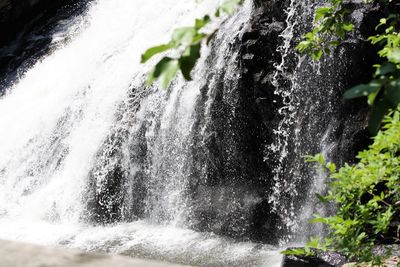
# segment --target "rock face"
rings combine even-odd
[[[210,231],[236,238],[275,242],[279,233],[275,228],[280,222],[269,207],[268,197],[272,186],[272,165],[265,161],[265,147],[272,141],[273,133],[279,119],[278,110],[281,106],[281,99],[275,93],[271,78],[275,71],[274,63],[279,62],[281,56],[277,49],[281,43],[279,35],[285,27],[284,1],[269,1],[261,5],[256,5],[249,22],[242,26],[244,30],[235,39],[226,58],[227,65],[222,72],[210,72],[209,77],[218,81],[211,88],[208,84],[202,89],[201,96],[197,103],[199,112],[197,119],[198,132],[205,131],[204,135],[196,137],[196,144],[206,144],[197,149],[195,158],[203,169],[206,179],[192,187],[194,203],[194,227],[204,231]],[[211,101],[211,113],[205,118],[201,111],[207,101]],[[208,61],[210,67],[216,64],[216,55],[211,54]],[[235,80],[229,78],[229,68],[236,72]],[[215,98],[207,100],[209,90],[215,91]]]
[[[317,251],[315,256],[304,256],[300,255],[296,256],[292,255],[288,255],[284,256],[281,267],[347,267],[358,266],[356,263],[352,263],[339,253],[331,252],[327,252]],[[385,261],[385,266],[397,266],[399,261],[400,251],[400,245],[379,245],[374,250],[374,254],[377,256],[381,256]],[[361,266],[370,266],[370,264],[366,263]]]
[[[343,256],[337,253],[331,252],[317,252],[316,256],[305,257],[307,256],[298,256],[288,255],[284,256],[283,261],[281,267],[342,267],[348,261]]]
[[[18,1],[8,0],[0,0],[0,96],[4,92],[4,88],[6,88],[28,68],[33,64],[42,56],[50,51],[55,44],[52,44],[52,34],[57,28],[62,27],[62,21],[71,21],[83,12],[88,1],[86,0],[56,0],[52,1],[44,0],[31,1],[25,0]],[[67,40],[60,40],[61,43]]]
[[[4,44],[4,43],[12,38],[25,26],[30,22],[46,12],[54,10],[64,4],[69,0],[0,0],[0,44]]]
[[[358,20],[359,31],[332,54],[317,64],[307,59],[299,59],[294,48],[302,34],[308,30],[312,22],[313,6],[306,1],[302,4],[294,5],[288,1],[266,1],[255,4],[251,19],[231,45],[231,58],[227,58],[227,64],[234,62],[237,69],[236,82],[226,81],[226,73],[217,73],[209,76],[220,80],[215,88],[215,98],[212,103],[211,125],[196,143],[205,145],[195,157],[206,170],[207,181],[192,187],[193,196],[200,200],[194,208],[196,228],[238,238],[248,238],[273,244],[286,235],[289,240],[305,234],[297,229],[308,227],[300,224],[302,213],[315,212],[312,192],[323,190],[315,186],[316,173],[313,166],[304,163],[303,156],[323,152],[329,160],[340,164],[353,160],[356,153],[368,145],[369,137],[366,128],[368,107],[365,100],[349,102],[343,100],[342,95],[350,87],[369,80],[373,72],[372,65],[375,61],[375,52],[365,40],[375,17],[375,8],[366,9],[363,4],[351,8],[362,15]],[[246,195],[251,195],[255,201],[248,206],[230,209],[221,204],[211,209],[209,203],[218,203],[215,199],[206,196],[213,191],[225,201],[225,194],[231,194],[231,203],[243,203]],[[204,86],[198,109],[205,103],[209,86]],[[288,20],[284,9],[296,14]],[[227,188],[226,192],[214,190],[218,187]],[[207,119],[198,116],[199,125]],[[213,66],[212,55],[209,64]],[[233,109],[236,116],[230,116]],[[282,63],[281,70],[276,69]]]

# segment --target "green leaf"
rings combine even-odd
[[[368,38],[369,42],[370,40],[372,44],[376,44],[382,41],[387,37],[383,35],[378,35],[376,36],[371,36]]]
[[[201,46],[199,42],[198,44],[192,45],[186,49],[185,53],[183,55],[179,60],[179,63],[181,71],[185,79],[189,81],[192,80],[191,76],[190,74],[200,56],[200,52]]]
[[[216,18],[220,17],[221,13],[220,15],[221,12],[220,8],[218,8],[215,13],[215,15],[214,13],[215,17],[218,17]]]
[[[376,26],[375,30],[378,30],[378,28],[384,25],[386,25],[387,21],[387,19],[386,18],[382,18],[381,20],[380,18],[380,23]]]
[[[381,86],[380,82],[378,80],[374,80],[367,84],[361,84],[351,88],[344,93],[344,98],[347,99],[352,99],[360,97],[364,97],[367,96],[373,92],[377,91]]]
[[[190,45],[192,42],[194,37],[196,36],[197,32],[195,27],[184,27],[176,29],[175,29],[172,36],[172,43],[175,47],[184,46]]]
[[[172,48],[171,44],[165,44],[161,45],[149,48],[150,49],[146,50],[144,54],[142,54],[141,59],[141,63],[145,63],[146,62],[155,55],[163,52],[168,50]]]
[[[317,217],[313,219],[309,222],[312,223],[320,223],[327,224],[328,222],[327,218],[319,217]]]
[[[376,75],[385,75],[390,73],[394,73],[398,70],[397,69],[396,65],[390,62],[385,62],[384,64],[378,67],[376,71]]]
[[[354,29],[354,25],[350,23],[343,23],[342,25],[342,29],[346,31],[352,31]]]
[[[232,15],[235,11],[237,7],[241,2],[243,0],[226,0],[221,4],[220,9],[228,15]]]
[[[336,164],[330,162],[326,164],[326,168],[328,169],[330,173],[333,173],[337,171],[337,169]]]
[[[327,203],[328,201],[325,197],[317,193],[315,193],[316,198],[318,199],[320,203]]]
[[[323,155],[321,154],[317,154],[313,156],[306,155],[308,156],[304,156],[305,162],[313,163],[314,162],[321,164],[319,165],[324,165],[325,163],[325,159]]]
[[[338,40],[332,40],[334,41],[330,41],[329,44],[334,47],[335,47],[339,46],[341,42]]]
[[[375,101],[371,114],[368,127],[369,131],[373,136],[376,135],[380,128],[382,121],[382,120],[392,106],[386,99],[386,98],[381,97],[381,98],[376,101]]]
[[[381,90],[382,89],[379,89],[375,91],[370,93],[368,96],[368,105],[372,106],[375,102],[376,97],[377,97]]]
[[[311,43],[310,41],[301,41],[296,47],[296,49],[300,51],[302,53],[306,51],[310,47]]]
[[[314,61],[319,61],[323,54],[323,51],[321,50],[314,50],[312,54],[312,57]]]
[[[195,28],[198,30],[202,28],[210,22],[210,16],[207,15],[205,16],[201,19],[196,19],[195,22]]]
[[[281,254],[286,255],[302,255],[306,254],[306,251],[302,248],[299,248],[295,249],[288,249],[286,250],[281,252]]]
[[[317,8],[315,14],[315,22],[317,22],[321,20],[323,18],[332,14],[332,7],[319,7],[321,8]]]
[[[207,37],[210,37],[205,34],[199,33],[201,34],[197,34],[193,37],[192,44],[197,44],[201,42],[201,41]]]
[[[163,89],[167,88],[172,79],[176,76],[177,72],[179,69],[179,63],[177,59],[170,58],[168,57],[164,57],[154,68],[148,75],[147,84],[151,84],[152,83],[158,78]]]
[[[400,102],[400,80],[396,80],[392,81],[386,86],[384,95],[385,95],[386,100],[390,103],[391,103],[392,107],[396,107]]]
[[[308,247],[312,248],[316,248],[316,249],[320,247],[320,244],[319,239],[314,237],[315,238],[311,238],[309,242],[305,245]]]
[[[394,48],[393,48],[388,51],[387,58],[392,62],[396,63],[400,63],[400,48],[398,47]]]

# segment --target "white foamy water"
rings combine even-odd
[[[14,239],[21,239],[25,241],[47,245],[60,245],[71,248],[78,248],[90,251],[113,253],[119,253],[130,256],[153,259],[198,266],[226,266],[249,267],[253,266],[274,267],[280,266],[282,256],[270,246],[248,242],[239,242],[208,233],[201,233],[190,230],[168,226],[152,225],[145,221],[102,227],[89,227],[81,225],[57,225],[40,222],[32,222],[28,224],[24,221],[20,222],[12,221],[2,221],[1,238]]]
[[[60,245],[92,251],[103,251],[205,266],[278,266],[281,258],[277,251],[268,246],[247,242],[237,242],[207,233],[201,233],[186,229],[181,219],[187,213],[183,196],[186,184],[185,173],[177,171],[170,183],[166,183],[162,196],[149,194],[147,200],[153,212],[149,218],[154,223],[153,217],[171,216],[172,223],[163,225],[151,224],[145,220],[107,226],[92,226],[86,222],[86,195],[91,171],[95,178],[98,191],[102,190],[104,176],[101,169],[93,171],[94,166],[101,165],[96,159],[100,148],[107,138],[111,128],[129,128],[129,133],[134,135],[144,121],[151,125],[152,121],[147,121],[147,113],[160,113],[162,135],[158,136],[151,129],[146,132],[147,139],[157,139],[153,144],[153,157],[158,160],[152,166],[152,173],[157,174],[157,170],[171,151],[162,151],[157,145],[172,142],[174,154],[184,153],[186,147],[177,145],[194,123],[191,114],[204,77],[197,77],[191,84],[178,80],[170,92],[155,91],[149,96],[140,96],[137,101],[144,99],[134,121],[126,122],[128,113],[123,115],[121,120],[116,119],[121,103],[125,103],[131,88],[142,88],[144,76],[150,66],[139,65],[141,53],[151,46],[168,41],[172,29],[180,25],[191,25],[194,18],[213,11],[218,3],[213,0],[197,1],[179,0],[99,0],[92,3],[84,18],[72,25],[69,33],[63,29],[62,35],[71,35],[72,40],[65,44],[60,44],[60,34],[54,33],[54,39],[58,48],[30,68],[7,92],[0,100],[0,238],[25,241],[49,245]],[[236,19],[243,21],[248,19],[250,7],[249,3]],[[180,128],[174,130],[175,140],[168,137],[173,120]],[[163,183],[164,175],[152,179],[154,189]],[[173,166],[176,170],[181,169],[179,158],[174,158]],[[137,166],[128,162],[130,175],[137,171]],[[196,72],[202,73],[201,65]]]
[[[113,121],[118,104],[126,95],[131,83],[141,84],[146,69],[139,64],[140,54],[148,47],[167,40],[171,30],[178,21],[186,22],[197,15],[203,14],[214,5],[210,1],[195,5],[186,1],[164,1],[156,4],[146,1],[111,1],[103,0],[93,5],[88,15],[89,26],[70,43],[43,59],[26,73],[0,102],[0,124],[4,129],[0,134],[1,205],[0,209],[10,214],[20,214],[33,213],[39,218],[56,206],[62,221],[73,221],[78,219],[80,212],[79,203],[87,174],[93,164],[91,160],[98,149]],[[169,14],[164,17],[159,14]]]

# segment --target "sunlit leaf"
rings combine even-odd
[[[354,25],[350,23],[344,23],[343,25],[342,23],[342,28],[346,31],[352,31],[354,29]]]
[[[179,69],[179,64],[178,60],[167,57],[165,57],[154,67],[153,71],[149,73],[147,81],[148,85],[149,84],[153,83],[157,78],[159,80],[162,88],[167,88],[172,79],[176,76],[177,72]]]
[[[390,49],[388,52],[387,56],[390,61],[396,63],[400,63],[400,49],[399,47],[395,47],[397,48]]]
[[[176,47],[181,46],[181,45],[186,46],[191,44],[193,39],[196,35],[197,30],[193,27],[183,27],[175,30],[174,31],[172,37],[172,42]]]
[[[295,249],[288,249],[284,251],[281,252],[281,254],[288,255],[302,255],[306,254],[306,253],[305,249],[301,248],[297,248]]]
[[[207,15],[205,16],[201,19],[196,19],[195,22],[195,28],[198,30],[202,28],[210,22],[210,16]]]
[[[321,20],[323,18],[327,16],[332,14],[332,7],[319,7],[321,8],[317,8],[315,14],[315,22],[317,22]]]
[[[150,48],[143,54],[142,53],[141,59],[141,63],[145,63],[146,62],[155,55],[166,51],[172,48],[172,45],[170,44],[163,44],[165,45],[161,45]]]
[[[226,0],[221,4],[220,8],[222,11],[229,15],[233,14],[237,7],[240,3],[243,0]]]

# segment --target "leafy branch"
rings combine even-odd
[[[329,173],[330,179],[328,195],[322,196],[318,195],[319,200],[323,203],[329,203],[338,207],[336,214],[327,218],[316,214],[311,223],[321,223],[327,226],[328,233],[324,239],[312,238],[305,248],[287,250],[283,254],[296,255],[311,255],[317,250],[340,252],[349,258],[361,262],[372,262],[373,266],[378,266],[386,255],[374,255],[373,248],[379,244],[399,243],[399,229],[398,218],[400,211],[398,204],[400,197],[399,186],[400,166],[400,113],[399,109],[384,118],[384,128],[374,139],[374,143],[366,150],[358,154],[359,163],[352,165],[346,164],[338,169],[335,164],[326,162],[321,154],[307,157],[305,161],[317,163],[321,170]]]
[[[145,51],[141,58],[141,63],[145,63],[155,55],[172,51],[179,55],[175,57],[165,56],[158,61],[152,70],[148,74],[146,83],[149,85],[159,80],[162,88],[166,89],[177,74],[180,71],[185,79],[189,81],[192,80],[191,73],[201,55],[201,46],[205,43],[208,45],[215,35],[218,30],[218,28],[208,32],[203,31],[206,25],[210,23],[212,19],[220,18],[223,13],[230,16],[234,13],[237,7],[242,4],[243,0],[225,0],[216,10],[213,17],[209,15],[196,19],[194,25],[189,27],[184,27],[175,29],[172,34],[171,39],[168,43],[152,47]]]
[[[400,214],[400,185],[399,181],[400,173],[400,106],[400,17],[393,7],[397,5],[396,1],[388,0],[375,0],[364,3],[378,2],[383,9],[389,10],[379,22],[375,29],[375,34],[367,39],[371,44],[380,48],[378,54],[382,60],[381,64],[374,65],[376,70],[370,83],[357,85],[345,92],[344,99],[351,99],[365,97],[372,108],[369,121],[369,131],[375,135],[373,144],[366,150],[358,154],[358,163],[354,165],[345,164],[342,168],[337,169],[335,164],[327,163],[322,155],[306,157],[306,161],[318,163],[322,170],[330,175],[329,190],[326,196],[316,195],[320,202],[333,204],[339,208],[334,215],[327,217],[316,215],[312,222],[326,224],[328,232],[327,236],[321,240],[314,238],[302,249],[287,250],[283,254],[300,255],[308,255],[318,249],[322,250],[337,251],[358,262],[371,262],[372,266],[381,266],[384,257],[389,255],[378,256],[373,253],[373,248],[378,245],[400,243],[400,228],[398,218]],[[349,12],[346,8],[343,0],[329,0],[330,6],[317,8],[315,15],[315,26],[313,30],[305,35],[297,47],[300,52],[309,54],[314,60],[318,60],[325,54],[330,54],[333,49],[345,40],[354,27],[348,19]]]
[[[400,18],[399,14],[389,14],[387,18],[382,18],[376,28],[377,34],[367,39],[373,44],[382,48],[377,54],[382,58],[383,63],[375,65],[376,69],[376,73],[370,83],[357,85],[349,90],[344,94],[344,99],[350,99],[362,97],[367,97],[368,103],[372,108],[368,127],[371,134],[375,135],[378,131],[381,125],[382,120],[389,110],[396,108],[400,101],[400,39],[399,28]],[[331,53],[332,49],[336,47],[345,40],[349,32],[354,31],[354,26],[348,19],[350,11],[345,6],[343,0],[329,0],[330,6],[321,7],[316,9],[314,22],[315,26],[313,30],[303,36],[303,40],[298,44],[297,48],[300,52],[309,54],[314,60],[318,60],[325,54]],[[384,5],[390,5],[394,1],[382,0],[368,0],[364,3],[378,2]]]
[[[309,54],[314,60],[318,60],[322,57],[324,53],[329,54],[332,48],[338,46],[345,38],[347,33],[353,30],[354,27],[352,23],[344,21],[349,13],[349,10],[343,6],[343,0],[330,0],[331,5],[322,7],[316,9],[314,21],[315,26],[313,30],[304,35],[303,40],[298,44],[297,48],[300,52]]]

